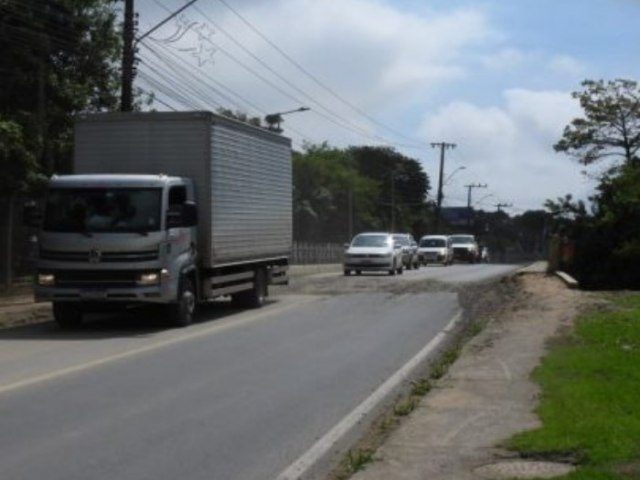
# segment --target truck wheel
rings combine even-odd
[[[53,302],[53,314],[55,322],[62,328],[67,329],[79,327],[82,323],[83,317],[83,312],[81,306],[77,304],[69,302]]]
[[[259,308],[263,306],[268,295],[268,288],[264,269],[258,269],[255,273],[254,285],[253,289],[247,292],[246,303],[249,308]]]
[[[189,277],[183,276],[180,281],[180,284],[177,302],[171,305],[170,318],[172,324],[177,327],[184,327],[189,325],[192,323],[196,307],[196,296],[194,286],[192,281]]]
[[[266,275],[264,269],[259,269],[255,271],[254,284],[253,288],[250,290],[240,292],[232,295],[232,302],[238,306],[248,308],[259,308],[264,305],[266,298],[268,295],[268,286],[266,280]]]

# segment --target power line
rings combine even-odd
[[[306,69],[258,29],[235,9],[228,4],[225,0],[217,0],[238,17],[242,22],[268,44],[272,47],[301,72],[323,89],[344,104],[373,123],[379,126],[397,136],[413,142],[415,140],[400,133],[384,124],[368,114],[364,111],[347,100],[321,81]],[[423,148],[422,144],[415,144],[413,148]]]
[[[209,16],[196,6],[194,9],[199,13],[210,23],[228,38],[239,48],[252,58],[264,68],[275,76],[285,84],[326,113],[341,122],[362,133],[363,131],[360,127],[347,119],[337,114],[326,107],[312,96],[294,84],[288,79],[273,68],[243,45],[216,22],[212,20]],[[377,141],[385,141],[384,137],[378,137]]]
[[[202,88],[211,89],[218,95],[233,105],[239,110],[247,110],[247,113],[251,113],[251,109],[244,108],[239,104],[234,101],[227,95],[214,88],[211,84],[204,81],[204,79],[216,85],[263,115],[267,115],[264,110],[225,85],[207,74],[177,55],[161,43],[154,41],[158,47],[164,50],[166,54],[160,52],[151,46],[145,41],[140,43],[164,63],[173,71],[178,72],[183,72],[187,69],[195,73],[191,76],[181,75],[181,82],[185,83],[202,92]],[[287,127],[306,141],[311,142],[307,135],[292,127]],[[194,82],[200,82],[202,87],[198,88],[193,86]],[[175,57],[175,61],[167,56]],[[149,61],[144,60],[143,65]],[[218,102],[212,102],[219,105]],[[201,100],[204,97],[200,96]]]
[[[241,48],[264,67],[294,90],[302,92],[303,96],[319,107],[321,110],[311,110],[317,115],[334,124],[343,129],[345,129],[376,142],[394,146],[410,148],[416,148],[416,145],[408,145],[390,141],[381,136],[372,134],[340,116],[325,107],[312,97],[298,88],[256,56],[225,32],[205,14],[198,7],[194,7],[205,19],[208,22],[214,25],[229,37],[240,48]],[[206,41],[228,58],[253,75],[276,90],[284,96],[299,104],[304,104],[305,102],[285,90],[246,64],[217,44],[207,38]],[[159,7],[167,11],[169,10],[157,0],[153,0]]]

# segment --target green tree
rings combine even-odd
[[[220,115],[247,123],[254,126],[261,127],[262,125],[262,119],[259,117],[251,117],[246,113],[238,110],[234,111],[227,108],[220,107],[215,111]]]
[[[575,256],[566,267],[574,272],[585,287],[602,288],[640,288],[640,271],[637,267],[640,263],[640,160],[637,155],[640,148],[640,91],[636,81],[619,79],[607,82],[586,80],[583,84],[584,90],[573,94],[579,100],[585,116],[574,120],[566,127],[562,138],[555,146],[556,150],[577,157],[582,164],[590,165],[600,160],[617,157],[622,160],[614,163],[600,176],[596,194],[592,198],[592,211],[588,214],[584,204],[574,202],[570,194],[557,202],[547,201],[546,207],[554,216],[562,221],[559,225],[575,246]]]
[[[25,192],[28,188],[38,170],[38,166],[33,155],[25,146],[21,127],[16,122],[3,120],[0,116],[0,171],[3,173],[0,176],[0,191],[9,198],[18,193]]]
[[[349,148],[350,152],[360,173],[378,183],[377,214],[378,222],[370,227],[381,229],[408,232],[418,236],[426,232],[425,220],[428,208],[426,201],[426,197],[430,187],[428,177],[417,160],[405,156],[391,148],[365,146]]]
[[[349,235],[375,222],[372,205],[378,189],[376,182],[359,174],[348,151],[330,147],[324,143],[319,145],[305,145],[303,152],[294,152],[293,158],[294,214],[294,238],[301,241],[322,242],[343,242],[349,240]]]
[[[584,116],[573,120],[565,129],[561,140],[554,145],[555,151],[567,153],[577,158],[582,164],[587,165],[609,157],[621,157],[626,164],[638,163],[638,152],[640,148],[640,90],[635,80],[616,79],[609,82],[586,80],[582,83],[584,90],[572,93],[573,97],[579,100]]]
[[[0,115],[22,126],[24,147],[41,163],[45,172],[69,170],[70,162],[73,115],[80,112],[115,109],[118,101],[120,48],[121,42],[116,23],[116,0],[0,0],[0,71]]]

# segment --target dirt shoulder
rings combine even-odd
[[[570,327],[577,314],[595,299],[590,294],[567,288],[559,278],[542,274],[527,274],[504,279],[488,289],[470,287],[461,292],[461,301],[467,307],[469,315],[486,318],[486,327],[465,345],[460,356],[447,373],[422,400],[418,406],[385,441],[374,455],[375,461],[352,478],[357,480],[400,479],[470,480],[479,478],[474,472],[482,466],[516,457],[515,453],[500,449],[500,443],[516,433],[539,426],[535,411],[539,394],[538,388],[530,379],[530,374],[544,353],[547,341],[560,331]]]

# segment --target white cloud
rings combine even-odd
[[[556,74],[574,77],[580,77],[584,76],[586,69],[585,65],[577,59],[567,55],[556,55],[549,59],[547,66],[548,69]]]
[[[471,7],[441,12],[431,11],[422,15],[399,9],[393,4],[380,1],[357,0],[324,1],[306,0],[282,0],[275,2],[257,2],[242,10],[247,18],[260,19],[260,29],[307,69],[315,73],[334,89],[368,111],[375,112],[394,102],[410,103],[434,87],[464,75],[464,70],[457,61],[467,48],[481,44],[493,35],[485,15],[479,10]],[[265,44],[250,34],[241,40],[249,44],[256,55],[286,75],[292,75],[301,86],[317,92],[317,87],[310,83]],[[273,100],[282,102],[281,96],[266,89],[266,98],[270,93]],[[219,55],[219,70],[226,70],[225,58]],[[239,82],[253,82],[253,79],[240,78]],[[330,97],[320,97],[325,101],[331,102]],[[234,76],[241,77],[240,71]]]
[[[508,70],[513,68],[522,66],[527,60],[529,56],[520,50],[510,47],[503,48],[494,53],[485,56],[480,59],[481,63],[487,68],[495,70]]]
[[[592,187],[581,174],[579,166],[566,156],[555,153],[552,146],[561,136],[563,127],[578,114],[578,107],[568,93],[561,92],[515,89],[504,92],[504,105],[500,107],[484,107],[462,102],[454,102],[425,117],[422,126],[423,133],[431,138],[441,138],[458,143],[457,161],[467,167],[464,173],[469,182],[489,183],[488,193],[492,193],[501,201],[511,202],[519,209],[541,209],[545,200],[571,193],[580,198],[586,198]]]

